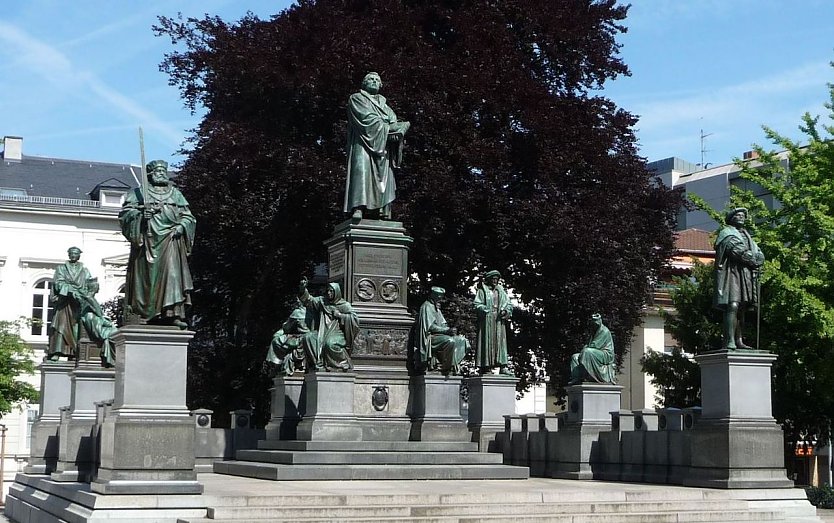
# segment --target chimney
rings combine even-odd
[[[747,161],[748,160],[753,160],[758,159],[759,155],[757,151],[747,151],[743,153],[743,160]]]
[[[3,140],[4,146],[3,159],[7,161],[22,161],[22,152],[23,138],[16,136],[5,136]]]

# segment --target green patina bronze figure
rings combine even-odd
[[[455,374],[460,374],[460,364],[471,346],[464,336],[457,335],[456,329],[448,326],[440,308],[440,303],[445,295],[445,290],[440,287],[432,287],[430,295],[420,308],[418,319],[415,323],[413,335],[415,367],[419,371],[438,371],[444,375]]]
[[[482,282],[478,285],[474,305],[477,314],[478,324],[477,346],[475,351],[476,365],[484,375],[498,366],[500,375],[514,376],[508,368],[507,331],[507,325],[513,309],[506,292],[499,282],[501,277],[500,272],[496,270],[491,270],[485,274]]]
[[[285,376],[290,376],[297,370],[302,369],[304,365],[304,349],[302,345],[302,340],[304,336],[310,333],[310,326],[308,322],[307,309],[300,301],[296,301],[295,307],[288,318],[274,335],[271,341],[266,360],[278,366],[279,373]]]
[[[616,373],[614,347],[612,337],[608,328],[604,325],[600,314],[593,314],[590,322],[593,332],[589,341],[580,351],[572,355],[570,368],[571,378],[568,385],[575,385],[587,381],[609,384],[614,384]]]
[[[113,367],[115,363],[115,347],[113,338],[119,329],[104,315],[100,305],[94,296],[99,290],[98,278],[93,278],[87,281],[88,294],[80,299],[80,322],[87,334],[101,349],[101,362],[104,367]]]
[[[51,325],[52,331],[49,338],[47,357],[50,361],[57,361],[62,356],[69,358],[76,358],[79,338],[79,322],[82,302],[89,294],[88,283],[92,278],[87,268],[79,261],[82,252],[80,248],[73,246],[68,249],[68,261],[57,267],[54,273],[50,300],[53,304],[54,314]]]
[[[764,256],[747,230],[743,228],[749,212],[744,208],[736,208],[727,213],[725,219],[727,225],[720,230],[715,242],[716,257],[715,262],[716,285],[714,295],[714,306],[724,312],[722,338],[722,348],[729,350],[752,350],[753,348],[744,343],[742,336],[744,328],[746,310],[756,309],[759,304],[759,274],[764,261]]]
[[[350,303],[343,299],[339,283],[329,283],[325,297],[313,297],[308,293],[306,278],[301,281],[299,288],[299,299],[306,309],[305,316],[310,331],[301,337],[301,346],[305,355],[305,372],[338,369],[345,371],[353,369],[349,354],[355,339],[359,332],[359,320]]]
[[[167,176],[168,166],[166,161],[156,160],[147,164],[147,180],[149,184],[144,191],[138,188],[127,194],[119,217],[122,233],[132,245],[128,265],[125,298],[126,310],[130,313],[137,314],[149,323],[175,325],[183,329],[187,328],[185,307],[190,304],[190,295],[193,289],[193,283],[187,260],[194,242],[196,221],[185,198],[178,189],[173,186]]]
[[[55,311],[46,359],[57,362],[62,355],[70,359],[77,357],[79,340],[82,336],[82,327],[92,341],[102,348],[101,356],[103,367],[113,367],[115,354],[112,339],[118,329],[104,315],[95,295],[99,290],[98,278],[93,278],[80,261],[81,249],[72,246],[68,250],[68,261],[56,269],[53,279],[53,286],[50,301],[54,302]]]
[[[382,84],[379,74],[372,71],[364,77],[361,90],[350,96],[348,103],[348,137],[347,141],[348,157],[344,212],[353,214],[354,218],[361,219],[364,211],[367,217],[391,218],[390,206],[396,196],[396,186],[393,169],[398,168],[402,162],[403,139],[410,126],[408,121],[398,121],[395,113],[387,104],[385,97],[379,94]]]

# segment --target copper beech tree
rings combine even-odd
[[[267,386],[262,364],[270,336],[289,311],[285,302],[299,276],[326,259],[322,242],[342,219],[346,170],[346,102],[370,70],[381,74],[382,93],[412,125],[405,140],[404,166],[398,171],[393,218],[404,223],[415,241],[409,257],[415,295],[428,295],[428,285],[443,286],[454,303],[465,297],[485,268],[498,268],[522,309],[513,315],[512,356],[518,374],[529,378],[531,354],[545,362],[557,385],[567,382],[568,357],[586,340],[587,316],[600,311],[611,329],[619,353],[627,346],[650,282],[673,248],[672,231],[681,198],[654,179],[637,153],[633,126],[637,119],[603,96],[604,83],[629,72],[617,53],[627,8],[613,0],[317,0],[304,0],[265,21],[251,14],[233,23],[209,16],[202,19],[161,18],[155,31],[170,38],[174,48],[161,65],[192,110],[206,113],[188,144],[178,181],[201,225],[193,256],[198,340],[193,359],[192,403],[226,410],[247,403],[265,407]]]

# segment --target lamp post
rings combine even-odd
[[[4,480],[5,446],[6,440],[6,434],[7,428],[4,424],[0,424],[0,506],[4,506],[5,504],[3,492],[4,486],[3,484]]]

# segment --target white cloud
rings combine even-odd
[[[8,68],[25,68],[47,80],[67,96],[85,99],[93,105],[103,101],[117,112],[123,119],[143,126],[161,137],[175,147],[179,146],[185,134],[181,129],[173,127],[137,102],[112,88],[90,71],[79,68],[63,53],[56,48],[32,36],[11,24],[0,22],[0,42],[4,43],[4,53],[10,57]]]

